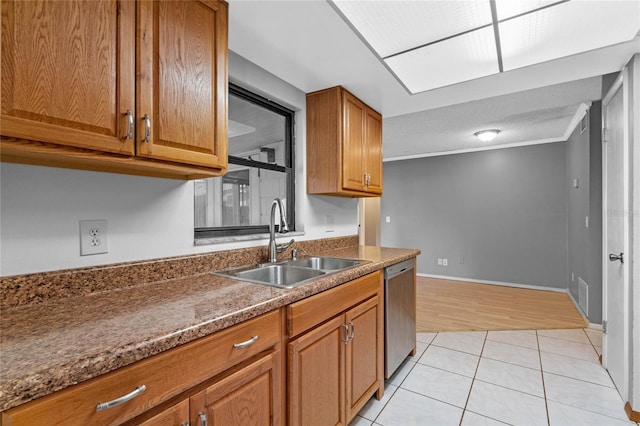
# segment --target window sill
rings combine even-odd
[[[249,241],[265,240],[268,242],[270,235],[267,233],[260,234],[246,235],[238,236],[234,236],[211,238],[203,238],[194,240],[194,245],[199,246],[219,244],[236,242]],[[285,234],[276,233],[276,239],[285,239],[288,237],[302,236],[306,234],[301,231],[296,231]]]

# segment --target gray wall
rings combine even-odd
[[[384,163],[384,192],[381,202],[382,231],[381,240],[382,246],[419,248],[422,252],[418,259],[418,273],[562,289],[566,289],[567,261],[567,191],[565,183],[565,143],[546,144]],[[437,258],[448,258],[448,266],[438,266]],[[385,222],[388,215],[391,223]]]
[[[566,142],[566,185],[568,193],[568,234],[567,238],[568,256],[567,279],[569,291],[575,300],[579,301],[578,283],[580,278],[588,285],[588,307],[586,313],[591,323],[601,323],[602,319],[602,183],[601,174],[602,170],[601,139],[601,102],[593,102],[588,114],[588,126],[582,134],[578,125]],[[579,178],[579,187],[575,188],[572,181]],[[587,227],[586,217],[589,222]]]

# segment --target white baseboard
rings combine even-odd
[[[597,330],[601,331],[603,330],[602,325],[602,324],[589,323],[588,326],[588,328]]]
[[[558,292],[563,293],[568,293],[567,289],[550,288],[550,287],[530,285],[517,283],[484,280],[456,277],[444,276],[440,275],[426,274],[417,273],[417,276],[440,279],[444,279],[456,281],[463,281],[484,284],[497,285],[511,287],[528,289],[537,290]]]

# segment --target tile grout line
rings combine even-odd
[[[476,380],[476,377],[482,357],[482,355],[487,339],[488,335],[488,331],[486,331],[481,350],[478,356],[478,361],[474,373],[467,397],[463,408],[462,415],[460,419],[459,426],[462,426],[462,422],[465,414],[467,410],[467,407],[473,387]]]
[[[544,377],[544,373],[541,356],[541,352],[539,340],[538,332],[536,329],[536,340],[538,347],[538,355],[540,366],[540,371],[542,383],[542,387],[545,405],[545,408],[547,420],[547,424],[550,426],[550,418],[549,413],[548,402],[546,392],[546,387]]]

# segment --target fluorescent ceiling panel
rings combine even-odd
[[[420,48],[404,54],[385,59],[386,63],[412,94],[494,74],[499,72],[492,26],[468,33]]]
[[[562,1],[556,0],[495,0],[498,21],[535,10],[542,7],[548,6]]]
[[[376,52],[382,58],[427,44],[480,27],[491,24],[491,14],[489,0],[464,1],[369,1],[335,0],[334,4]]]
[[[504,70],[506,71],[588,51],[631,40],[637,34],[640,27],[640,1],[587,1],[573,0],[499,23],[500,38]]]

